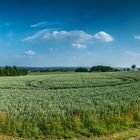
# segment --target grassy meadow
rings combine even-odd
[[[52,73],[48,74],[44,73],[39,74],[37,73],[32,73],[26,76],[12,77],[0,77],[0,133],[4,135],[10,135],[15,137],[34,138],[65,138],[96,137],[105,135],[109,135],[116,132],[123,131],[128,129],[137,128],[139,129],[140,125],[140,72],[108,72],[104,73]]]

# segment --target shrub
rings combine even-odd
[[[105,66],[99,65],[97,66],[93,66],[90,70],[90,72],[108,72],[117,71],[115,69],[109,66]]]

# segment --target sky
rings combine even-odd
[[[116,67],[130,67],[133,63],[140,67],[140,0],[0,0],[0,65],[3,66],[7,65],[44,67],[65,66],[81,66],[106,65]]]

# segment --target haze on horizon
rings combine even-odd
[[[128,67],[134,64],[140,66],[140,0],[69,0],[0,0],[0,45],[1,49],[0,54],[0,66],[8,65],[45,67],[56,66],[81,66],[104,65],[109,65],[115,67]]]

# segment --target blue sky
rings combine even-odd
[[[0,65],[34,66],[87,66],[98,65],[123,66],[130,66],[133,64],[140,66],[140,0],[1,0],[0,9],[0,45],[1,49],[0,54]]]

